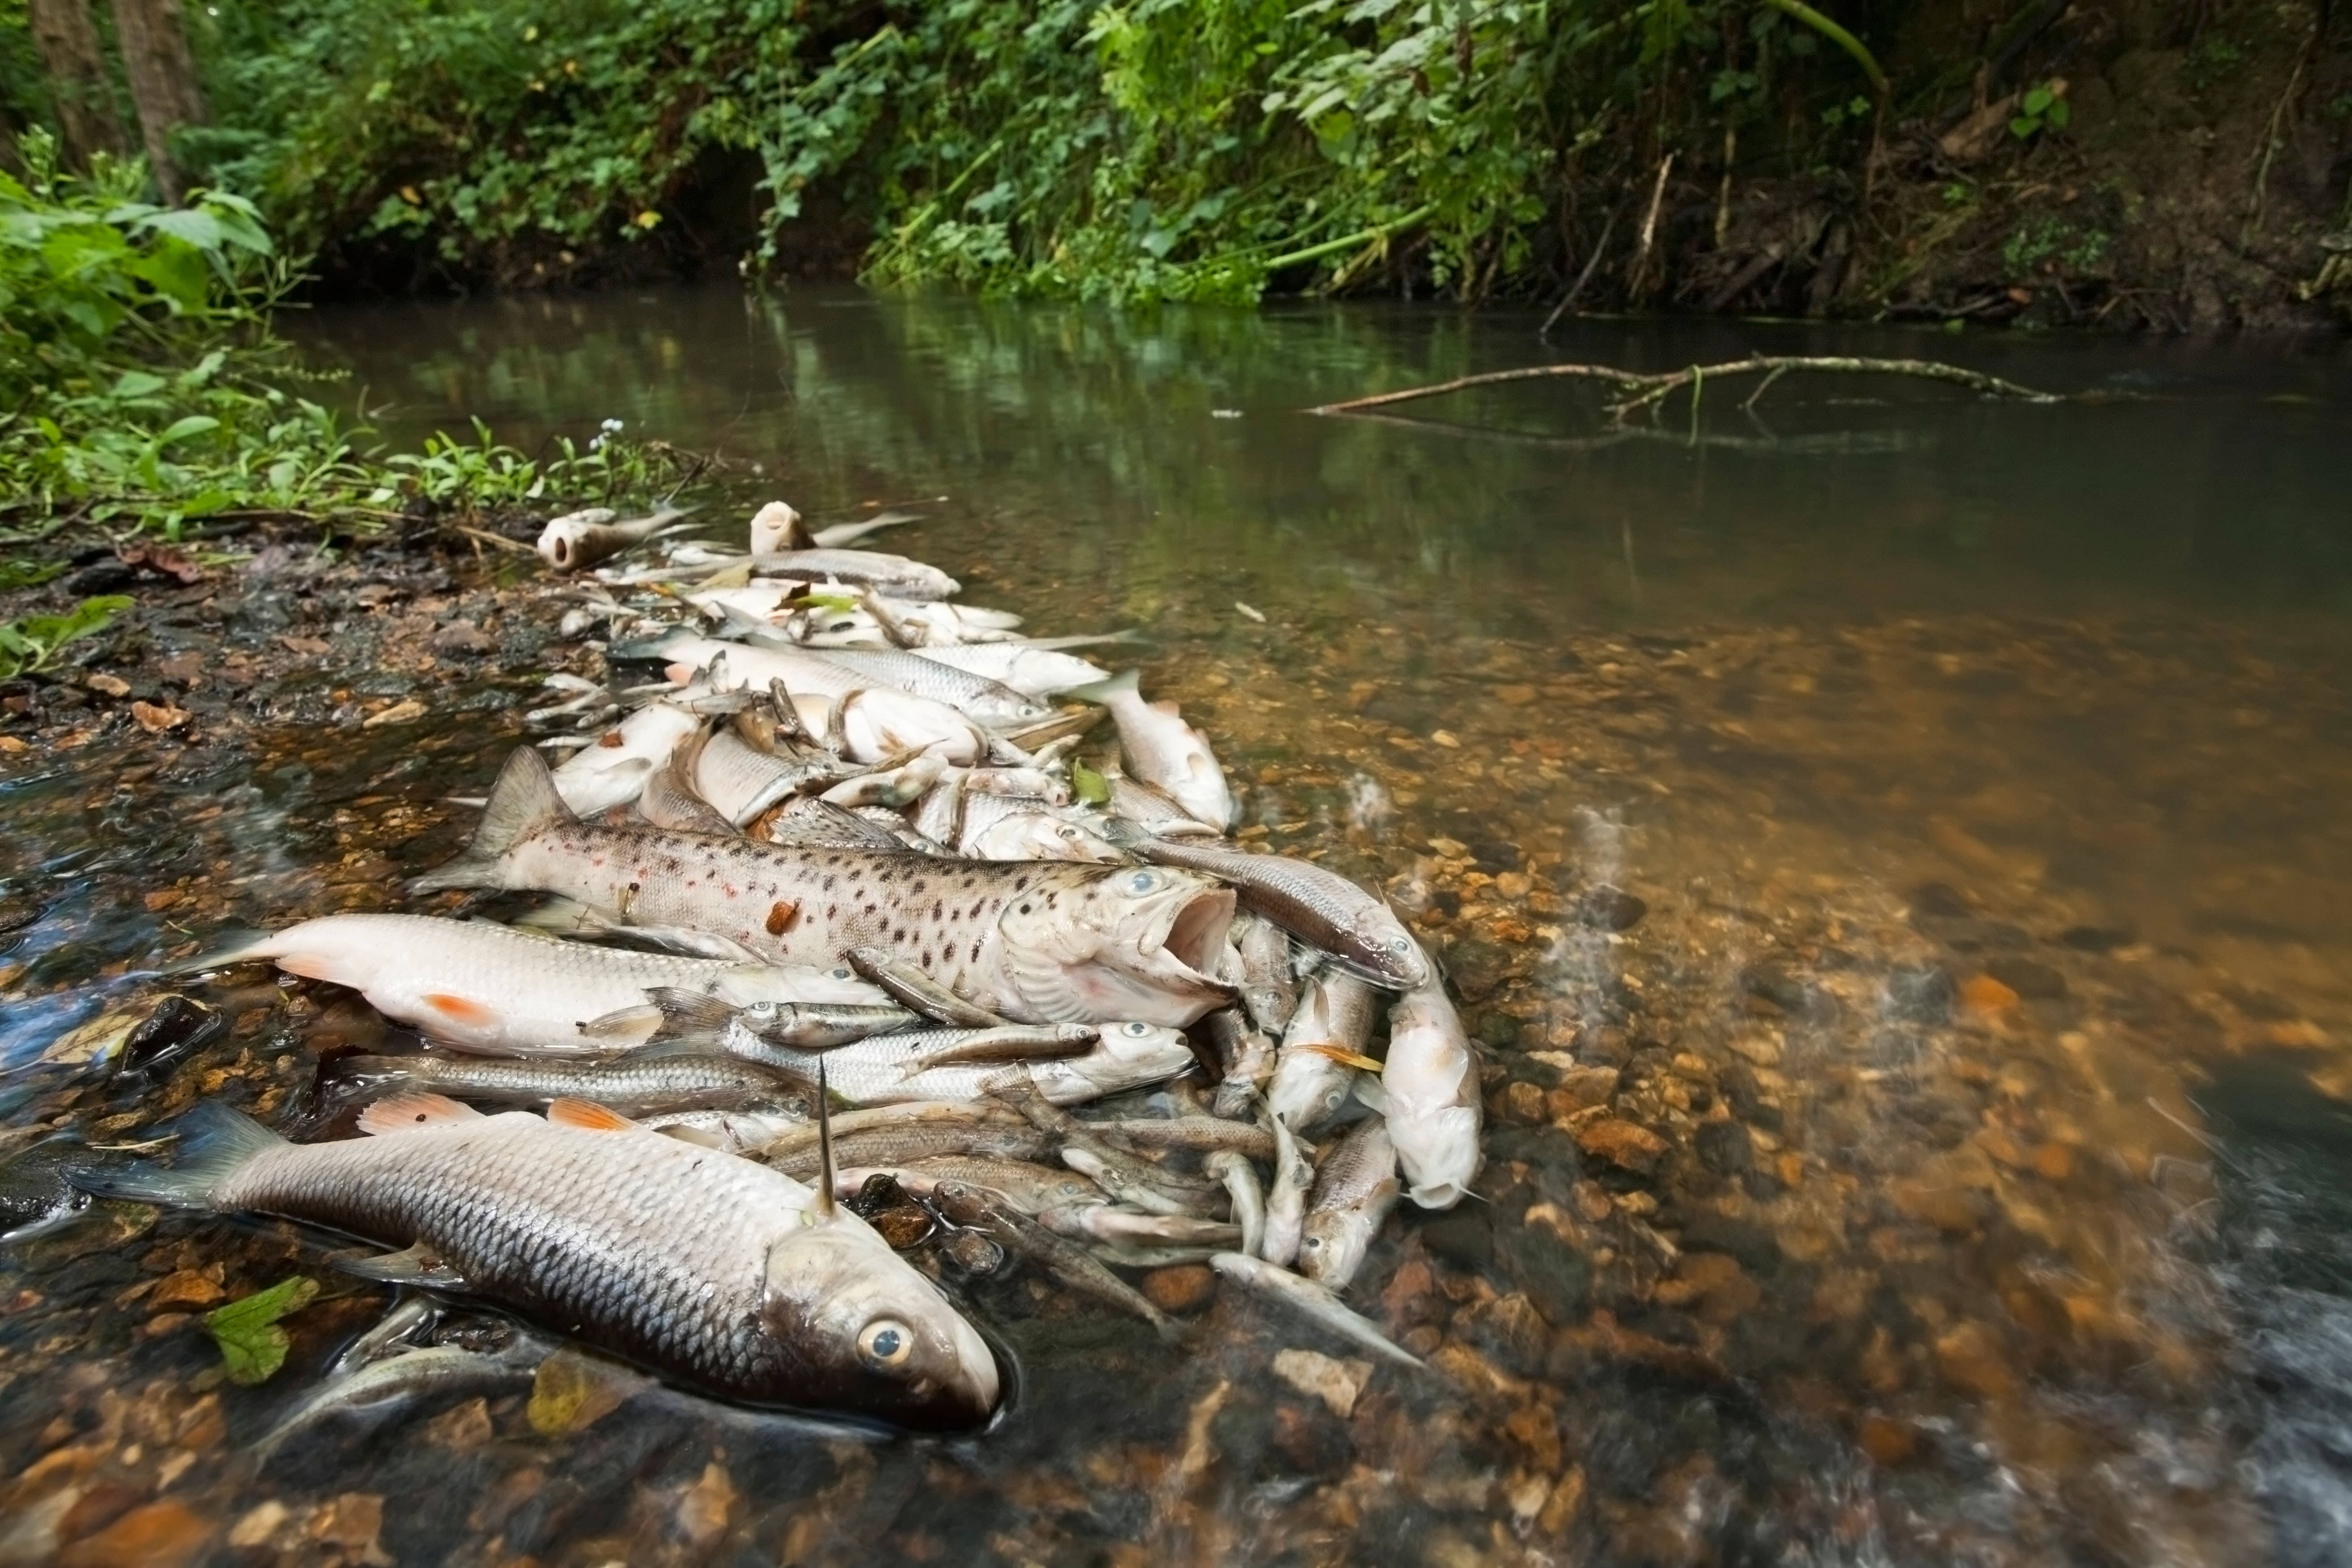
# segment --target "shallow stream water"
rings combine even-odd
[[[109,1206],[0,1260],[0,1561],[1871,1563],[2319,1563],[2352,1558],[2352,903],[2351,359],[2338,346],[2203,346],[1769,326],[1573,322],[1539,346],[1533,319],[1376,306],[1141,315],[810,291],[762,301],[698,290],[322,312],[304,331],[404,442],[476,415],[526,448],[604,421],[739,464],[729,480],[828,521],[888,505],[923,519],[874,542],[932,561],[1044,633],[1139,627],[1146,683],[1213,738],[1259,838],[1383,884],[1444,958],[1486,1058],[1489,1160],[1476,1203],[1392,1221],[1350,1299],[1444,1373],[1418,1379],[1277,1355],[1342,1349],[1230,1292],[1176,1344],[1024,1275],[974,1286],[973,1307],[1018,1368],[1009,1413],[977,1437],[896,1441],[648,1389],[569,1429],[512,1393],[324,1426],[259,1467],[250,1449],[384,1297],[334,1277],[316,1236]],[[537,644],[514,635],[514,664],[404,665],[375,700],[423,692],[431,713],[398,729],[357,728],[364,689],[240,687],[257,728],[239,743],[110,742],[6,761],[5,1123],[47,1120],[104,1143],[235,1079],[267,1110],[301,1104],[319,1051],[385,1036],[347,996],[270,984],[209,993],[232,1031],[193,1062],[65,1089],[41,1052],[222,925],[404,904],[395,879],[447,855],[532,686]],[[1901,382],[1783,379],[1751,413],[1730,385],[1631,434],[1608,432],[1591,393],[1541,382],[1336,419],[1304,412],[1325,401],[1554,356],[1663,368],[1754,351],[1940,356],[2098,402],[2021,407]],[[270,1384],[226,1387],[189,1312],[300,1268],[331,1282]]]

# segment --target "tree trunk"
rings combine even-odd
[[[186,180],[171,154],[170,133],[184,125],[205,123],[209,116],[197,78],[180,0],[114,0],[117,33],[153,174],[167,202],[178,203],[185,193]]]
[[[116,111],[108,69],[86,0],[28,0],[30,26],[58,116],[63,160],[69,169],[87,170],[93,155],[101,152],[120,155],[127,149],[123,129]]]

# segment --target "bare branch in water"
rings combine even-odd
[[[1595,380],[1609,384],[1618,394],[1607,405],[1612,424],[1622,424],[1632,413],[1657,407],[1676,392],[1721,378],[1760,375],[1766,378],[1744,406],[1751,407],[1774,381],[1791,372],[1897,375],[1951,384],[1983,395],[2041,404],[2091,400],[2088,395],[2053,394],[1946,363],[1922,360],[1843,356],[1756,356],[1746,359],[1660,373],[1639,373],[1604,365],[1564,363],[1472,374],[1440,383],[1329,404],[1310,410],[1318,415],[1349,414],[1486,385],[1558,377]]]

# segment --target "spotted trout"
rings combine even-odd
[[[425,1252],[395,1254],[353,1268],[380,1279],[432,1282],[499,1303],[677,1381],[739,1402],[854,1412],[926,1430],[970,1427],[986,1420],[999,1398],[998,1369],[980,1335],[862,1220],[811,1188],[761,1165],[638,1129],[598,1107],[561,1101],[546,1119],[520,1110],[488,1117],[436,1095],[411,1095],[378,1102],[361,1120],[366,1139],[295,1146],[225,1105],[203,1103],[181,1121],[180,1157],[173,1168],[137,1167],[92,1176],[87,1184],[104,1194],[224,1213],[269,1214],[428,1251],[441,1273],[419,1269]]]
[[[682,927],[727,938],[782,963],[831,966],[853,947],[875,946],[919,968],[963,999],[1020,1023],[1130,1021],[1181,1028],[1231,998],[1231,988],[1204,973],[1223,946],[1234,896],[1205,877],[1179,869],[1066,863],[971,862],[908,851],[779,846],[642,827],[585,826],[562,804],[536,752],[525,747],[509,755],[470,847],[454,861],[412,882],[412,889],[530,889],[567,897],[643,925]]]

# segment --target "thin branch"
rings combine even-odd
[[[1630,413],[1654,405],[1685,386],[1696,386],[1706,379],[1765,374],[1769,382],[1789,372],[1899,375],[1946,383],[1985,395],[2045,405],[2071,400],[2069,395],[2048,393],[2001,378],[1945,363],[1921,360],[1845,356],[1760,356],[1661,373],[1640,373],[1602,365],[1565,363],[1478,374],[1435,384],[1319,405],[1309,412],[1323,415],[1340,415],[1488,385],[1559,377],[1601,381],[1617,389],[1620,395],[1607,406],[1612,421],[1621,421]]]
[[[1579,297],[1605,256],[1607,244],[1623,207],[1621,204],[1609,213],[1593,252],[1571,287],[1547,318],[1538,332],[1539,339],[1546,337],[1561,315],[1569,310]]]

